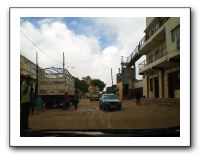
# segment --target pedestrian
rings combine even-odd
[[[140,105],[140,93],[138,91],[136,94],[136,104],[139,105]]]
[[[29,129],[29,125],[28,121],[30,109],[30,98],[31,94],[30,83],[30,78],[31,80],[30,76],[26,76],[24,81],[22,82],[20,91],[21,95],[20,108],[20,131],[28,130]]]
[[[74,108],[77,109],[78,108],[79,98],[78,92],[76,90],[74,97],[74,101],[73,105],[74,103]]]
[[[67,92],[65,92],[64,96],[63,105],[63,109],[67,109],[69,106],[69,97]]]

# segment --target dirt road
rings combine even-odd
[[[131,129],[138,128],[164,128],[168,127],[179,126],[180,118],[180,109],[179,105],[169,105],[155,104],[141,105],[139,106],[135,104],[135,100],[125,101],[123,103],[121,111],[103,111],[99,109],[99,105],[97,101],[90,101],[86,99],[82,100],[81,99],[77,110],[76,111],[72,105],[68,110],[56,109],[50,109],[38,112],[33,115],[30,115],[29,119],[29,123],[30,127],[34,130],[51,129],[111,129],[126,129],[133,128]]]

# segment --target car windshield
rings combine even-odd
[[[78,18],[63,17],[63,23],[57,17],[58,22],[53,22],[56,18],[48,18],[44,20],[43,18],[22,17],[20,24],[20,38],[21,42],[20,63],[20,89],[19,93],[21,103],[19,103],[21,117],[20,118],[20,127],[22,136],[32,132],[29,136],[35,136],[34,132],[50,130],[52,131],[63,130],[78,132],[88,130],[104,132],[110,130],[109,133],[124,134],[132,134],[131,130],[144,130],[175,127],[180,125],[180,64],[178,47],[175,53],[176,57],[171,57],[170,62],[164,59],[156,61],[158,59],[168,55],[167,49],[175,48],[173,43],[166,43],[171,37],[173,28],[175,31],[174,40],[179,38],[179,29],[174,29],[180,26],[179,19],[174,17],[170,18],[164,17],[147,18],[151,28],[133,28],[125,36],[133,36],[135,29],[143,33],[144,29],[148,31],[146,36],[142,40],[143,42],[155,35],[155,39],[151,39],[144,48],[138,48],[139,44],[135,46],[135,50],[128,52],[127,48],[121,49],[121,44],[123,41],[119,44],[120,54],[117,48],[110,46],[105,46],[105,42],[109,42],[115,38],[114,43],[121,36],[106,38],[103,34],[113,29],[109,27],[104,33],[103,31],[106,26],[100,22],[99,18],[86,18],[82,17]],[[146,26],[146,18],[137,19],[133,17],[125,19],[125,25],[122,18],[110,17],[108,22],[115,24],[118,28],[126,26],[131,27],[138,27],[139,23]],[[151,31],[156,32],[153,28],[159,26],[170,19],[169,24],[165,24],[171,29],[161,29],[158,34],[151,35]],[[149,58],[140,65],[135,63],[146,54],[151,52],[152,57],[146,57]],[[36,53],[35,45],[42,48],[47,46],[46,55],[39,51]],[[32,28],[38,27],[34,30],[41,32],[40,35],[31,35],[33,30],[25,27]],[[95,34],[92,38],[88,37],[88,30]],[[40,23],[45,25],[38,26],[34,26],[35,23]],[[98,38],[103,38],[104,42],[99,43]],[[53,21],[46,26],[44,21],[48,21]],[[128,56],[132,56],[123,59],[120,55],[124,55]],[[153,70],[149,67],[152,63],[155,65]],[[97,30],[101,32],[97,38],[96,34]],[[63,48],[63,53],[55,51]],[[115,132],[115,130],[126,130],[123,132]],[[145,130],[140,136],[147,135]],[[129,19],[132,25],[126,24]],[[85,23],[92,28],[84,27]],[[102,21],[107,21],[107,19],[102,17]],[[127,42],[134,42],[132,38]],[[46,35],[46,27],[49,33]],[[77,34],[81,29],[81,35]],[[162,74],[156,72],[162,70]],[[45,43],[50,41],[50,45]],[[29,51],[27,45],[31,47]],[[53,36],[48,37],[50,33]],[[93,20],[94,24],[90,25]],[[27,27],[27,23],[31,25]],[[153,51],[158,48],[160,50]],[[141,51],[141,55],[137,53]],[[133,58],[137,58],[130,62]],[[170,23],[173,23],[170,28]],[[134,56],[135,52],[138,55]],[[119,34],[117,32],[114,36]],[[119,61],[121,57],[121,64]],[[120,52],[127,51],[124,53]],[[52,27],[57,26],[57,28]],[[101,49],[105,50],[99,51]]]
[[[116,99],[116,96],[114,94],[110,95],[112,94],[108,95],[103,95],[103,97],[101,98],[106,99]]]

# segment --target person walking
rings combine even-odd
[[[30,109],[30,98],[31,94],[30,83],[30,78],[31,80],[30,76],[26,76],[25,79],[26,80],[22,82],[21,88],[20,92],[21,92],[20,110],[20,130],[23,131],[29,129],[29,125],[28,121]]]
[[[66,110],[69,106],[69,97],[67,92],[65,92],[64,96],[63,105],[63,109],[65,109]]]
[[[138,91],[136,94],[136,104],[139,105],[140,105],[140,93]]]
[[[74,108],[77,109],[78,108],[79,98],[78,92],[76,90],[74,97],[74,101],[73,105],[74,103]]]

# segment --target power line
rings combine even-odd
[[[21,34],[34,46],[40,51],[47,56],[53,60],[58,62],[61,63],[63,63],[59,61],[52,57],[47,54],[33,42],[22,30],[20,30]]]
[[[61,62],[49,65],[50,64],[41,63],[40,61],[40,65],[42,65],[46,67],[55,66],[62,64]]]
[[[72,64],[72,65],[81,63],[86,62],[89,60],[88,57],[87,59],[75,62],[65,63],[68,64]]]

